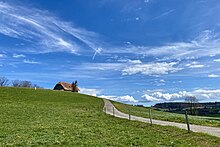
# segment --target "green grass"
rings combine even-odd
[[[168,112],[160,111],[152,109],[152,117],[153,119],[169,121],[183,123],[185,123],[185,115],[183,114],[172,113]],[[128,110],[130,109],[132,115],[134,115],[149,118],[149,108],[144,107],[140,107],[129,105],[124,104],[116,102],[113,102],[113,103],[117,109],[125,113],[126,113],[130,112]],[[190,115],[188,116],[190,124],[203,125],[205,126],[220,127],[220,117],[214,117],[198,116],[194,116]]]
[[[210,147],[219,146],[220,142],[220,138],[215,137],[200,133],[187,133],[187,131],[172,127],[159,126],[155,125],[151,126],[144,123],[122,119],[112,117],[103,113],[101,108],[103,105],[102,99],[80,94],[68,92],[63,92],[47,90],[20,89],[16,88],[4,88],[0,87],[0,146],[78,146],[141,146],[212,146]]]

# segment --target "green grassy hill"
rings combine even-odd
[[[144,107],[140,107],[124,104],[116,102],[113,102],[113,103],[117,109],[125,113],[128,113],[130,108],[130,111],[133,116],[134,115],[143,117],[148,118],[149,118],[149,106],[148,108]],[[168,112],[160,111],[152,109],[152,117],[153,119],[169,121],[183,123],[185,123],[185,115],[183,114],[172,113]],[[190,124],[203,125],[205,126],[220,127],[220,117],[212,117],[198,116],[194,116],[190,115],[188,116]]]
[[[102,99],[76,93],[47,90],[19,89],[21,88],[6,88],[0,87],[0,146],[103,146],[181,146],[218,146],[220,142],[219,138],[199,133],[192,133],[188,134],[186,130],[182,130],[174,127],[167,127],[155,125],[151,126],[148,124],[116,118],[105,114],[102,111],[103,103]]]

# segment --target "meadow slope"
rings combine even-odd
[[[149,118],[149,107],[139,107],[125,104],[117,102],[111,101],[117,109],[125,113],[128,113],[130,109],[131,114],[137,116],[148,118]],[[151,107],[152,113],[152,117],[153,119],[167,121],[181,123],[185,123],[185,115],[183,114],[174,113],[166,112],[155,110],[152,108]],[[218,117],[212,117],[200,116],[196,116],[188,115],[190,125],[191,124],[207,126],[216,127],[220,127],[220,118]]]
[[[16,88],[5,87],[0,87],[0,146],[5,146],[9,145],[14,146],[76,146],[213,146],[218,146],[220,143],[220,138],[215,137],[200,133],[192,133],[188,134],[186,130],[182,130],[174,127],[167,127],[154,125],[150,126],[149,124],[121,119],[104,114],[102,110],[103,104],[103,100],[95,97],[75,93],[46,90],[39,90]]]

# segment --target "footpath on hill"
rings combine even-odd
[[[119,111],[114,106],[109,100],[103,99],[105,104],[104,105],[103,111],[107,113],[107,114],[114,115],[116,117],[127,119],[129,119],[129,115]],[[207,133],[207,134],[215,136],[220,137],[220,128],[214,127],[203,126],[197,125],[190,125],[190,130],[194,132],[198,132]],[[183,123],[179,123],[173,122],[164,121],[152,119],[152,123],[154,124],[166,126],[174,126],[182,129],[186,129],[187,131],[187,125]],[[132,115],[130,115],[130,119],[133,120],[149,123],[150,123],[150,119],[149,118],[145,118]]]

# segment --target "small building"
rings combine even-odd
[[[73,91],[72,84],[64,82],[58,82],[55,86],[53,90],[67,91],[68,91],[77,92],[81,90],[76,86],[75,90]]]

